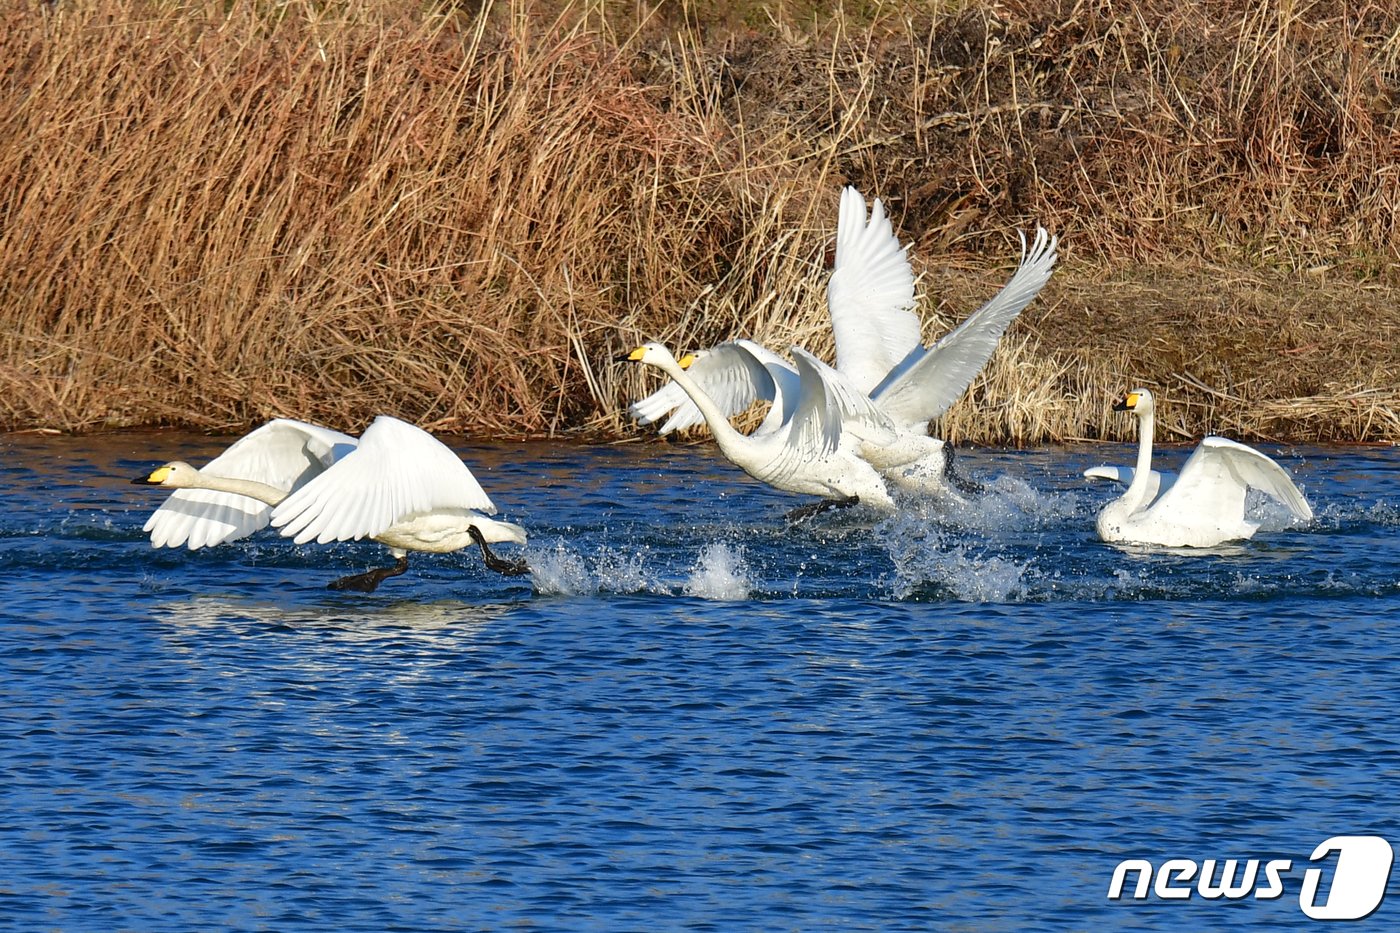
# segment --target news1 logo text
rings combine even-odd
[[[1156,865],[1143,858],[1121,860],[1113,871],[1107,898],[1114,901],[1141,902],[1150,900],[1183,901],[1198,897],[1204,900],[1276,899],[1284,895],[1294,866],[1291,859],[1168,859]],[[1317,845],[1310,856],[1309,863],[1320,863],[1305,868],[1297,896],[1300,910],[1309,918],[1319,920],[1360,920],[1376,912],[1384,898],[1393,860],[1393,849],[1388,841],[1378,836],[1333,836]],[[1323,886],[1328,861],[1335,852],[1336,862],[1330,868],[1330,885]]]

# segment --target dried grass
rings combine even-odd
[[[621,410],[646,377],[608,362],[615,351],[651,337],[688,348],[739,335],[831,352],[822,297],[838,187],[848,181],[885,198],[920,274],[930,339],[993,293],[1012,266],[1016,231],[1041,222],[1062,235],[1062,268],[942,430],[956,439],[987,443],[1126,436],[1107,406],[1129,384],[1158,389],[1169,428],[1295,440],[1400,440],[1396,242],[1400,242],[1400,21],[1386,4],[1267,0],[1202,5],[1143,0],[882,8],[868,18],[741,8],[702,24],[662,10],[540,4],[418,13],[395,3],[236,5],[62,2],[55,9],[9,1],[0,11],[0,308],[0,426],[79,429],[160,422],[231,429],[282,414],[353,428],[386,411],[437,429],[508,435],[626,432]]]

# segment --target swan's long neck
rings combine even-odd
[[[743,456],[744,444],[748,439],[731,425],[726,415],[674,360],[665,359],[651,363],[666,373],[689,396],[705,419],[721,450],[732,460],[739,462],[735,455]]]
[[[287,492],[272,486],[255,481],[197,473],[198,479],[187,488],[200,488],[246,496],[275,507],[288,496]]]
[[[1144,414],[1139,414],[1139,446],[1134,475],[1132,482],[1122,497],[1122,501],[1129,506],[1130,511],[1135,510],[1144,503],[1150,482],[1154,428],[1154,414],[1150,411]]]

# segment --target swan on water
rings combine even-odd
[[[467,466],[452,451],[425,430],[382,414],[358,438],[299,420],[276,419],[247,434],[199,470],[181,460],[168,463],[132,483],[177,489],[144,523],[153,546],[200,548],[236,540],[271,524],[298,544],[370,538],[388,547],[396,564],[335,580],[329,587],[371,592],[386,578],[406,572],[408,552],[448,553],[477,544],[489,569],[508,575],[529,573],[526,562],[497,557],[487,545],[502,542],[526,543],[526,533],[520,526],[487,517],[498,511]]]
[[[1115,411],[1129,411],[1138,418],[1140,437],[1135,468],[1097,467],[1086,470],[1084,476],[1128,483],[1125,493],[1101,509],[1095,526],[1104,541],[1180,547],[1205,547],[1252,537],[1260,525],[1245,518],[1246,492],[1251,487],[1281,502],[1300,521],[1310,520],[1314,513],[1301,492],[1279,464],[1251,447],[1221,437],[1207,436],[1187,460],[1178,475],[1152,470],[1154,402],[1150,391],[1136,388],[1113,406]]]
[[[835,266],[828,284],[828,307],[836,349],[836,373],[854,391],[876,403],[847,418],[845,429],[856,442],[856,451],[891,482],[902,487],[939,492],[951,485],[968,488],[952,471],[952,450],[928,434],[929,424],[960,398],[992,355],[1004,332],[1047,282],[1057,258],[1057,240],[1040,227],[1029,249],[1023,236],[1021,265],[999,293],[931,347],[921,345],[912,269],[878,197],[867,220],[864,197],[852,186],[842,192],[837,229]],[[734,341],[774,376],[770,379],[749,380],[753,360],[742,354],[714,352],[727,344],[694,354],[693,379],[729,417],[761,398],[774,403],[771,419],[783,400],[773,393],[796,380],[795,369],[778,355],[751,341]],[[671,415],[659,430],[663,434],[700,424],[706,419],[673,383],[631,405],[628,412],[644,426]]]
[[[758,357],[738,345],[719,345],[701,359],[711,360],[734,354],[737,361],[725,365],[734,377],[728,385],[737,386],[741,377],[783,397],[763,425],[746,436],[731,425],[726,411],[701,387],[663,345],[651,341],[618,359],[660,368],[687,395],[709,427],[722,453],[753,478],[787,492],[816,495],[835,504],[862,503],[890,511],[894,504],[880,475],[856,453],[850,441],[843,438],[843,422],[854,417],[878,419],[868,399],[847,387],[828,366],[800,348],[793,347],[795,381],[784,378],[781,391]],[[732,390],[736,396],[746,391],[741,387]]]

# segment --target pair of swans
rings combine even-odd
[[[644,426],[665,419],[660,434],[707,423],[723,453],[752,476],[786,491],[813,492],[831,501],[865,501],[883,508],[893,507],[886,484],[940,493],[959,483],[951,471],[951,449],[928,434],[928,426],[961,396],[989,360],[1004,332],[1047,282],[1057,258],[1057,240],[1040,227],[1029,250],[1023,238],[1021,265],[998,294],[930,348],[923,347],[910,264],[877,197],[867,221],[864,197],[852,186],[842,192],[838,219],[835,266],[828,284],[828,307],[836,349],[834,370],[795,346],[792,363],[751,340],[733,340],[677,360],[659,344],[646,344],[624,358],[662,368],[672,381],[628,410]],[[747,437],[731,429],[728,419],[761,398],[773,403],[763,422]]]
[[[1139,420],[1139,449],[1135,467],[1095,467],[1084,472],[1086,477],[1111,480],[1128,485],[1123,495],[1103,508],[1096,519],[1096,528],[1103,541],[1176,547],[1210,547],[1226,542],[1251,538],[1260,525],[1245,518],[1247,489],[1253,488],[1281,502],[1300,521],[1312,519],[1313,509],[1281,466],[1258,450],[1222,437],[1207,436],[1185,462],[1178,476],[1152,469],[1155,400],[1147,389],[1135,389],[1114,405],[1114,410],[1132,412]]]
[[[153,546],[197,549],[243,538],[270,524],[299,544],[370,538],[388,547],[395,565],[337,579],[330,588],[371,592],[385,579],[406,572],[408,552],[450,553],[477,544],[489,569],[511,576],[530,572],[524,561],[499,558],[487,545],[502,542],[526,543],[526,533],[520,526],[488,517],[498,511],[465,463],[432,435],[399,419],[381,415],[357,438],[318,425],[277,418],[244,436],[200,470],[182,461],[169,462],[132,483],[177,489],[144,523]]]
[[[731,425],[728,413],[687,373],[697,356],[689,355],[681,363],[660,343],[643,344],[620,359],[656,367],[669,376],[676,387],[685,392],[710,429],[723,455],[754,478],[783,491],[820,496],[824,502],[848,504],[864,503],[883,510],[894,510],[894,503],[879,472],[857,454],[855,446],[842,434],[846,420],[874,417],[872,401],[856,392],[830,367],[801,348],[792,347],[794,366],[780,378],[792,382],[760,427],[746,436]],[[750,351],[735,344],[722,344],[707,353],[705,360],[741,354],[751,360]],[[748,374],[771,388],[775,377],[761,365],[735,364]]]

